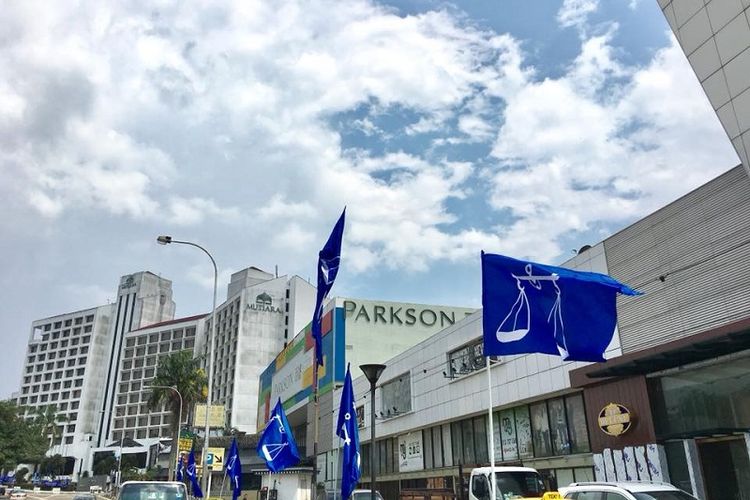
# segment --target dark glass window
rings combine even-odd
[[[451,443],[453,464],[456,465],[465,463],[462,457],[463,441],[462,437],[461,424],[460,422],[452,422],[451,425]]]
[[[550,434],[552,445],[553,454],[557,455],[570,454],[571,448],[564,402],[563,398],[556,398],[548,401],[548,406],[550,426]]]
[[[566,411],[572,453],[582,453],[590,451],[584,403],[582,394],[576,394],[565,399]]]
[[[654,410],[657,436],[667,437],[672,435],[719,429],[747,429],[750,425],[750,358],[744,358],[696,369],[682,371],[650,380],[649,391]]]
[[[534,455],[538,457],[548,456],[552,455],[552,451],[550,439],[550,433],[547,407],[545,402],[541,402],[529,406],[531,420],[534,451]]]
[[[487,419],[486,414],[473,418],[473,428],[475,448],[475,457],[476,463],[485,463],[489,462],[488,447],[487,424]]]

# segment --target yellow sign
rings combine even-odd
[[[223,428],[225,425],[225,410],[223,405],[211,405],[209,413],[209,427],[218,428]],[[196,404],[195,408],[194,427],[202,427],[205,425],[206,413],[206,404]]]
[[[224,465],[224,448],[214,447],[209,447],[207,450],[207,462],[209,466],[213,468],[213,470],[219,470],[223,469]]]
[[[620,436],[629,430],[632,424],[632,416],[630,411],[623,405],[615,403],[610,403],[603,408],[600,413],[598,419],[598,424],[601,430],[605,433],[612,436]]]
[[[178,442],[178,451],[181,452],[185,451],[189,451],[192,447],[193,440],[190,438],[180,438]]]
[[[562,500],[562,495],[558,492],[547,492],[542,496],[542,500]]]

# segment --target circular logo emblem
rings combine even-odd
[[[629,430],[632,424],[631,412],[623,405],[615,403],[610,403],[600,411],[598,419],[598,424],[601,430],[605,433],[612,436],[620,436]]]

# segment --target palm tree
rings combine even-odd
[[[63,427],[58,424],[69,421],[67,415],[58,413],[56,405],[50,405],[36,407],[36,414],[34,420],[34,424],[39,428],[42,435],[49,437],[49,448],[51,449],[54,442],[60,437],[62,428]]]
[[[174,439],[170,458],[169,475],[172,476],[178,450],[180,422],[178,422],[180,413],[186,414],[185,409],[191,408],[194,403],[205,400],[204,392],[207,382],[206,373],[200,368],[200,358],[193,358],[192,350],[183,350],[169,355],[160,359],[155,378],[148,383],[153,387],[148,403],[150,409],[154,410],[164,405],[168,407],[172,413],[171,424]],[[182,396],[183,412],[180,408],[180,398],[175,390]]]

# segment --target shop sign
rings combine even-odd
[[[399,436],[399,472],[405,472],[424,469],[422,450],[422,432],[415,432]]]
[[[180,438],[178,442],[178,451],[180,452],[187,451],[185,452],[192,450],[193,440],[192,438]]]
[[[620,436],[629,430],[633,421],[633,417],[630,411],[623,405],[616,403],[610,403],[603,408],[599,413],[598,422],[599,428],[605,433],[611,436]]]

